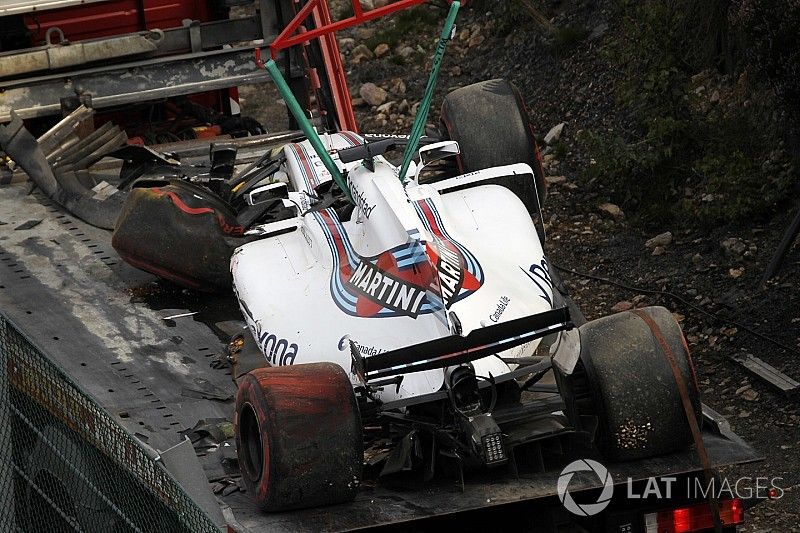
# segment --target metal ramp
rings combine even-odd
[[[0,187],[0,308],[29,334],[78,382],[130,431],[153,448],[166,449],[182,440],[181,431],[193,427],[201,419],[231,417],[235,385],[225,370],[214,370],[209,366],[213,357],[221,353],[222,341],[209,327],[197,320],[211,315],[237,317],[234,298],[198,298],[198,307],[189,310],[192,301],[176,289],[177,298],[162,293],[172,290],[122,262],[110,246],[110,232],[92,227],[63,212],[58,206],[37,194],[26,195],[23,187]],[[171,300],[181,302],[182,307],[155,309],[147,302]],[[229,394],[229,401],[199,399],[203,392]],[[162,317],[197,311],[196,315],[168,321]]]

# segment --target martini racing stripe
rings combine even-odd
[[[320,178],[312,162],[312,157],[306,147],[303,143],[295,143],[288,145],[300,169],[303,179],[308,192],[311,192],[323,182]],[[348,143],[350,147],[357,146],[363,144],[363,140],[357,135],[350,132],[340,132],[331,136],[337,137]]]
[[[312,213],[314,217],[318,222],[327,241],[332,255],[333,263],[333,273],[331,277],[331,292],[335,302],[342,310],[349,314],[356,314],[356,308],[357,298],[345,290],[341,282],[341,279],[338,273],[342,267],[340,263],[340,254],[336,244],[336,240],[329,228],[327,222],[323,217],[322,213],[324,213],[330,217],[336,215],[327,212],[317,212]]]
[[[292,144],[288,146],[299,166],[305,185],[307,192],[313,192],[314,190],[309,179],[309,175],[310,169],[305,159],[300,156],[299,150],[300,144]]]
[[[289,145],[290,148],[301,171],[302,176],[308,191],[312,192],[316,187],[320,185],[321,181],[316,171],[311,163],[311,157],[305,145],[301,143],[294,143]],[[346,141],[351,142],[349,138],[343,137]]]
[[[415,204],[418,215],[427,229],[434,235],[439,243],[426,243],[418,230],[409,230],[406,243],[372,257],[363,257],[356,253],[344,227],[333,208],[311,213],[319,225],[331,251],[333,269],[331,273],[330,288],[333,300],[342,311],[353,316],[368,318],[407,316],[414,318],[421,314],[436,313],[453,303],[468,296],[481,287],[484,275],[481,266],[470,252],[449,237],[433,204],[422,201]],[[308,160],[301,151],[298,158]]]
[[[306,147],[302,144],[298,144],[299,152],[300,159],[301,159],[305,168],[307,169],[310,183],[313,191],[321,182],[317,173],[314,167],[311,163],[311,157]]]
[[[351,132],[347,131],[339,132],[339,135],[350,143],[350,147],[358,146],[364,144],[363,139],[359,136]]]
[[[459,249],[465,259],[467,270],[473,273],[478,280],[482,283],[484,278],[482,269],[472,253],[449,235],[441,220],[441,217],[430,197],[416,202],[418,212],[422,215],[422,219],[428,229],[438,236],[450,242]],[[427,213],[421,205],[424,202],[428,209]]]
[[[346,313],[361,317],[358,307],[359,298],[368,297],[374,304],[381,304],[382,308],[370,316],[378,317],[415,316],[432,312],[441,309],[441,302],[422,286],[399,279],[388,273],[380,272],[376,266],[378,258],[363,258],[356,254],[335,212],[331,209],[312,213],[322,231],[332,254],[333,268],[330,284],[330,289],[335,303]],[[416,239],[396,249],[383,252],[396,258],[395,254],[410,258],[418,264],[427,261],[423,243]],[[369,278],[364,278],[365,268],[371,271]]]
[[[338,217],[332,209],[326,210],[326,213],[329,217],[329,219],[337,231],[336,238],[341,241],[345,251],[351,269],[355,269],[360,261],[360,257],[355,252],[347,236],[347,234]]]
[[[457,241],[451,237],[444,227],[434,203],[429,198],[416,201],[414,205],[426,229],[441,241],[439,249],[440,258],[439,270],[440,280],[448,306],[468,296],[483,285],[484,275],[482,268],[472,253]],[[460,255],[463,260],[465,272],[461,272],[460,259],[455,256]],[[454,247],[459,253],[455,254],[448,244]],[[471,278],[470,282],[465,278]]]

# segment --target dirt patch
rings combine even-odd
[[[258,121],[270,132],[284,131],[288,129],[288,116],[287,109],[276,87],[271,83],[258,84],[239,86],[239,101],[242,115],[252,117]]]

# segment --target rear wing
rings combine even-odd
[[[367,357],[361,356],[357,349],[353,349],[353,372],[366,382],[370,380],[388,376],[411,373],[457,365],[476,360],[526,343],[560,331],[568,330],[574,327],[568,308],[565,307],[474,330],[465,336],[453,335],[379,354]]]

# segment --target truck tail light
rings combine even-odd
[[[714,527],[710,505],[706,503],[645,514],[645,533],[688,533],[706,530]],[[740,525],[744,519],[744,512],[741,499],[720,500],[720,518],[724,526]]]

